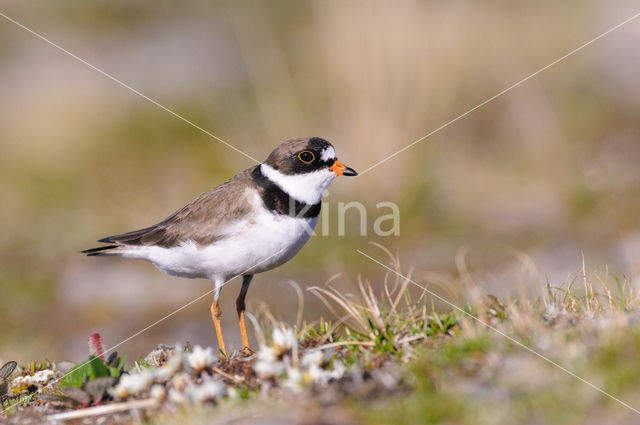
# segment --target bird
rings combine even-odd
[[[242,275],[242,285],[236,301],[243,351],[251,352],[245,321],[245,298],[254,275],[276,268],[294,257],[309,239],[318,220],[323,193],[337,176],[356,176],[358,172],[338,161],[334,145],[319,137],[289,139],[277,146],[264,161],[243,171],[216,187],[202,194],[163,220],[149,227],[99,239],[105,245],[81,251],[88,256],[116,256],[124,258],[146,260],[165,273],[180,277],[210,279],[214,286],[211,313],[220,351],[227,357],[221,323],[222,312],[219,303],[221,288],[232,278]]]

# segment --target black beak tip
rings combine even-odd
[[[343,173],[344,176],[357,176],[358,174],[355,170],[349,167],[347,167],[347,168]]]

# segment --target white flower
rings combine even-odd
[[[281,375],[284,371],[284,364],[278,360],[275,351],[272,347],[262,346],[257,354],[257,359],[254,368],[256,374],[264,378]]]
[[[197,373],[199,373],[204,370],[210,367],[216,360],[212,347],[203,348],[198,345],[197,344],[194,348],[192,353],[188,354],[187,360],[190,367]]]
[[[323,354],[321,350],[314,350],[304,354],[301,360],[301,364],[303,367],[310,368],[313,366],[320,366],[322,363],[324,358]]]
[[[226,389],[228,397],[233,400],[236,400],[241,398],[241,394],[239,390],[235,387],[229,387]]]
[[[192,381],[190,376],[186,373],[180,373],[176,375],[172,379],[171,383],[172,387],[179,391],[183,392],[187,386],[192,384]]]
[[[306,371],[304,375],[305,383],[311,382],[326,381],[327,375],[327,371],[316,365],[311,365]]]
[[[334,364],[333,369],[324,369],[318,366],[313,366],[309,368],[306,377],[313,382],[318,383],[322,385],[326,385],[329,381],[334,380],[340,379],[345,375],[346,368],[341,362],[335,361]]]
[[[37,372],[32,377],[34,382],[38,384],[45,384],[49,381],[48,380],[55,377],[55,372],[49,369],[45,369]]]
[[[163,401],[167,396],[167,392],[164,386],[159,384],[156,384],[151,387],[150,392],[150,397],[158,401]]]
[[[47,384],[49,380],[55,378],[56,374],[53,370],[47,369],[36,372],[34,375],[19,376],[12,380],[11,384],[13,388],[17,388],[19,389],[23,387],[25,388],[30,386],[34,386],[41,387]]]
[[[122,375],[119,382],[114,389],[113,394],[118,397],[123,399],[132,396],[137,395],[148,389],[154,379],[153,372],[145,369],[142,373],[128,374]]]
[[[292,349],[293,347],[297,345],[297,339],[293,330],[289,328],[283,328],[275,327],[272,335],[274,347],[279,354],[281,354]]]
[[[171,388],[168,393],[168,400],[173,403],[176,404],[185,404],[189,401],[188,400],[184,393],[175,389],[176,388]]]
[[[265,346],[261,346],[261,347],[257,354],[257,361],[273,362],[277,361],[277,357],[275,351],[272,347]]]
[[[183,358],[182,354],[179,352],[175,352],[166,362],[163,366],[156,370],[156,376],[160,381],[165,382],[170,379],[178,372],[179,372],[182,366]]]
[[[319,366],[323,363],[324,357],[322,350],[314,350],[309,352],[304,355],[301,360],[301,366],[306,369],[305,373],[303,375],[303,379],[304,383],[315,382],[320,380],[326,376],[327,372]]]
[[[203,382],[201,385],[192,387],[188,391],[188,393],[194,402],[203,403],[210,401],[213,401],[220,397],[224,396],[224,385],[216,381],[208,380],[207,382]]]
[[[346,368],[344,364],[338,361],[335,361],[332,370],[328,371],[328,378],[336,380],[341,379],[344,375],[346,371]]]
[[[300,370],[294,367],[287,369],[287,376],[283,382],[283,387],[288,388],[296,392],[300,390],[302,386],[302,382],[303,378],[302,374]]]
[[[32,385],[31,376],[18,376],[11,381],[11,384],[14,389],[18,389]]]

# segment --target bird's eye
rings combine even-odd
[[[315,155],[310,151],[303,151],[298,154],[298,158],[304,163],[310,163],[314,161],[315,159]]]

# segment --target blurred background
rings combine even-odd
[[[312,1],[237,2],[32,1],[4,0],[0,11],[252,156],[263,160],[279,142],[292,137],[320,136],[334,142],[341,161],[361,171],[637,13],[637,2],[568,1],[564,2]],[[355,179],[336,179],[324,206],[330,213],[329,224],[287,265],[255,278],[248,296],[249,311],[258,312],[264,303],[276,318],[294,323],[299,302],[288,280],[293,280],[304,290],[304,318],[311,322],[329,313],[305,288],[329,281],[346,291],[354,291],[359,276],[381,283],[385,270],[357,253],[358,248],[386,263],[387,255],[367,242],[376,241],[399,255],[405,271],[414,267],[414,278],[438,291],[464,299],[460,283],[471,276],[484,290],[505,298],[524,288],[536,297],[547,280],[557,286],[579,274],[584,256],[587,268],[621,275],[636,283],[640,267],[640,114],[640,22],[635,20],[397,156]],[[209,281],[168,277],[146,262],[84,257],[78,251],[95,246],[98,238],[154,224],[199,194],[254,164],[245,157],[0,16],[0,358],[82,361],[87,356],[86,336],[99,331],[110,347],[211,289]],[[215,346],[207,296],[117,349],[134,359],[161,343],[186,342]],[[236,279],[223,290],[224,332],[231,346],[240,346],[234,303],[240,284]],[[372,232],[374,219],[390,211],[375,205],[387,200],[400,206],[400,236],[378,237]],[[336,222],[338,203],[351,201],[366,204],[368,236],[361,236],[358,213],[349,211],[345,236],[339,238]]]

